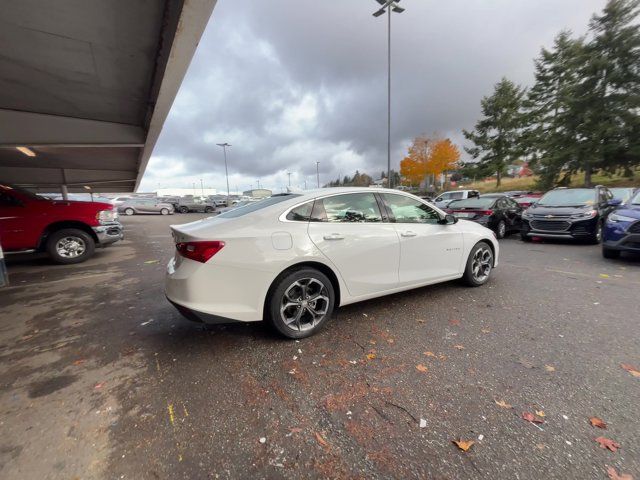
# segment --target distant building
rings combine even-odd
[[[266,198],[272,196],[272,191],[267,189],[251,189],[253,190],[248,190],[243,192],[243,195],[246,196],[253,198],[257,198],[259,199]]]

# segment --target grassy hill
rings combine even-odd
[[[464,189],[475,189],[482,193],[493,192],[499,192],[515,190],[535,190],[536,177],[529,177],[525,178],[504,178],[500,187],[496,187],[496,180],[483,181],[479,181],[464,185]],[[640,187],[640,169],[637,169],[633,178],[622,177],[617,175],[609,176],[602,174],[597,174],[592,177],[594,185],[604,185],[610,187]],[[584,174],[577,174],[572,178],[571,187],[579,187],[584,185]]]

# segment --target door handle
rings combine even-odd
[[[411,231],[404,231],[406,232],[402,232],[401,235],[403,237],[414,237],[418,235],[415,232]]]
[[[334,233],[335,234],[325,235],[323,238],[328,241],[337,240],[343,240],[344,238],[344,236],[340,234]]]

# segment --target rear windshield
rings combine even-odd
[[[538,205],[541,206],[571,206],[594,205],[596,196],[594,189],[562,189],[560,190],[554,190],[547,193],[539,200]]]
[[[640,205],[640,189],[633,197],[630,201],[629,203],[633,204],[634,205]]]
[[[496,197],[479,197],[461,200],[456,200],[450,203],[448,207],[449,209],[464,208],[487,208],[491,206],[496,201]]]
[[[289,194],[277,195],[255,202],[250,203],[250,204],[233,209],[219,215],[216,217],[223,218],[236,218],[282,202],[299,196],[301,195]]]

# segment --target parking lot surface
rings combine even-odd
[[[607,465],[640,478],[640,381],[626,365],[640,366],[640,260],[631,258],[613,261],[602,259],[599,247],[564,243],[522,243],[516,235],[501,242],[501,263],[486,286],[470,290],[455,281],[344,307],[319,335],[297,342],[282,339],[262,324],[205,327],[184,320],[163,296],[164,268],[174,249],[167,225],[203,218],[202,214],[124,218],[126,240],[98,253],[91,260],[76,266],[52,266],[46,258],[13,258],[8,262],[12,287],[0,291],[0,477],[6,480],[20,479],[389,478],[552,478],[607,479]],[[615,452],[599,447],[596,437],[611,439],[621,446]],[[453,440],[474,440],[466,453]],[[592,427],[590,417],[603,419],[607,429]],[[525,412],[536,415],[537,424],[521,418]]]

